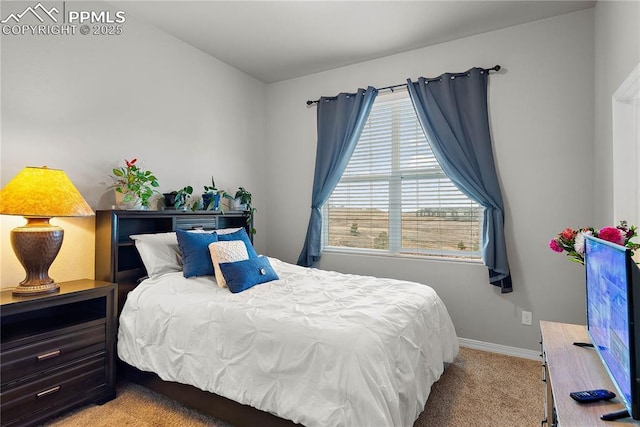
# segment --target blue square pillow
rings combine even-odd
[[[214,233],[193,233],[178,229],[176,233],[179,247],[182,254],[183,272],[184,277],[190,277],[210,275],[214,275],[214,268],[212,263],[208,246],[211,243],[218,241],[218,235]]]
[[[247,248],[247,251],[249,258],[255,258],[258,256],[245,229],[241,227],[241,229],[235,232],[226,234],[217,234],[218,241],[242,240],[245,244]]]
[[[238,293],[248,289],[258,284],[265,283],[270,281],[279,279],[269,262],[268,258],[264,256],[252,258],[241,261],[219,264],[220,269],[226,281],[228,287],[232,293]]]

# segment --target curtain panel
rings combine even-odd
[[[410,96],[420,122],[434,154],[445,173],[463,193],[484,207],[482,260],[489,271],[489,283],[501,288],[502,293],[512,292],[511,278],[508,264],[504,231],[504,205],[494,162],[488,117],[487,98],[487,83],[488,71],[481,68],[472,68],[468,72],[459,74],[446,73],[435,79],[419,78],[417,82],[407,81]]]
[[[335,97],[320,97],[317,106],[317,130],[318,136],[316,158],[312,196],[311,213],[304,245],[298,259],[297,264],[303,266],[311,266],[320,259],[321,254],[322,224],[322,216],[321,209],[328,199],[340,179],[357,144],[378,91],[372,87],[365,89],[360,89],[355,93],[342,93]]]

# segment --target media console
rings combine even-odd
[[[565,427],[604,426],[640,426],[640,421],[636,421],[629,417],[613,421],[604,421],[600,419],[601,415],[623,410],[624,406],[617,397],[612,400],[583,404],[578,403],[569,396],[570,392],[597,389],[606,389],[617,392],[596,353],[592,348],[575,346],[573,342],[589,342],[586,326],[552,322],[540,321],[543,365],[544,413],[543,425]]]

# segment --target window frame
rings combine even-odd
[[[332,195],[322,207],[322,232],[321,251],[329,253],[341,253],[424,259],[432,259],[450,261],[476,263],[482,262],[483,207],[468,197],[477,208],[478,238],[478,249],[474,251],[464,251],[415,248],[402,248],[402,184],[408,180],[412,181],[446,179],[451,182],[441,168],[437,171],[430,171],[429,168],[409,170],[400,168],[400,139],[399,134],[400,118],[400,108],[394,108],[392,112],[391,170],[389,174],[381,174],[361,175],[352,177],[343,175],[338,183],[377,182],[383,182],[388,183],[388,225],[389,247],[385,249],[339,246],[329,245],[329,219],[328,210]],[[399,99],[410,99],[406,89],[397,89],[391,93],[378,95],[373,107],[376,108],[376,103],[396,103],[400,105]],[[424,139],[429,142],[425,134]],[[390,238],[395,234],[396,238]]]

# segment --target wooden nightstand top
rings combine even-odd
[[[0,294],[0,304],[2,306],[21,303],[29,301],[35,301],[49,298],[64,297],[74,293],[81,292],[93,289],[108,289],[114,286],[113,283],[88,279],[80,279],[77,280],[59,283],[60,287],[59,291],[54,293],[31,296],[14,296],[12,293],[13,288],[4,288]]]

